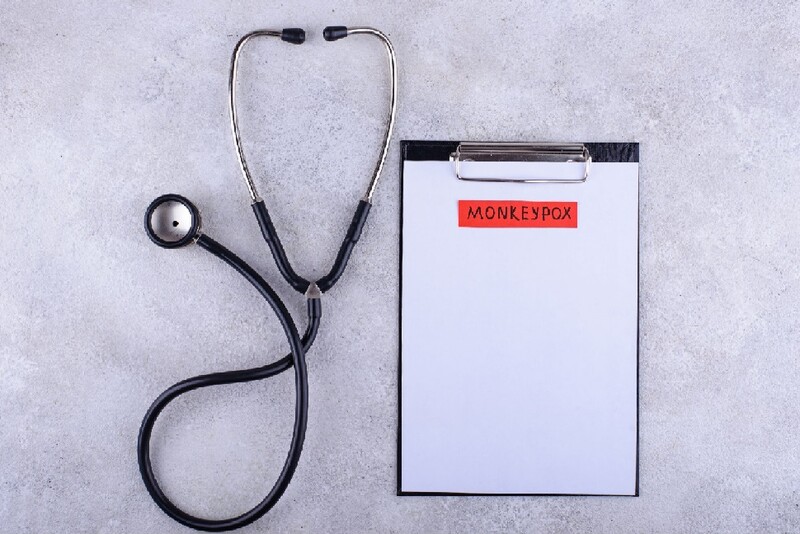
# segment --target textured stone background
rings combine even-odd
[[[797,532],[800,528],[800,281],[798,258],[800,12],[797,2],[546,2],[372,3],[345,1],[323,7],[312,2],[56,2],[4,1],[0,21],[0,532],[187,532],[159,511],[144,490],[136,467],[135,440],[142,414],[161,389],[189,375],[269,362],[287,350],[277,323],[257,294],[227,267],[195,246],[171,252],[151,245],[142,229],[143,210],[157,194],[184,193],[202,209],[205,230],[266,273],[302,324],[305,304],[282,283],[250,212],[227,125],[226,89],[229,55],[239,35],[257,27],[303,26],[310,34],[302,48],[261,40],[244,52],[241,89],[242,129],[254,173],[296,267],[308,277],[325,272],[371,171],[385,110],[386,77],[381,47],[369,37],[325,44],[320,33],[325,24],[374,25],[392,37],[400,60],[400,105],[395,139],[560,140],[637,141],[641,143],[641,496],[637,498],[400,498],[395,496],[398,264],[398,144],[394,144],[367,229],[344,278],[324,299],[325,321],[309,360],[311,406],[307,443],[296,477],[276,509],[247,532]],[[262,498],[275,477],[288,443],[293,405],[292,378],[287,374],[271,381],[194,392],[167,409],[154,434],[153,459],[166,491],[191,512],[217,518],[243,511]]]

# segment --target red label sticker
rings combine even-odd
[[[543,202],[497,200],[485,201],[481,200],[458,200],[458,209],[459,227],[512,228],[577,228],[578,208],[577,202],[555,202],[551,201]]]

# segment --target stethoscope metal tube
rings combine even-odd
[[[229,101],[231,125],[241,171],[250,195],[255,216],[281,274],[294,289],[306,295],[308,322],[302,339],[287,309],[275,292],[259,274],[231,251],[201,232],[199,211],[190,201],[178,195],[163,195],[152,202],[145,212],[145,229],[153,242],[164,248],[177,248],[194,242],[232,267],[258,290],[272,308],[281,323],[290,346],[290,353],[276,362],[256,368],[207,374],[183,380],[164,391],[149,408],[141,425],[137,446],[139,468],[146,488],[158,506],[173,519],[189,527],[206,531],[232,530],[250,524],[268,512],[279,500],[289,483],[298,464],[306,431],[308,407],[308,384],[305,355],[312,345],[317,334],[322,314],[321,293],[330,289],[343,273],[353,249],[361,234],[371,206],[371,199],[384,165],[394,125],[397,93],[397,74],[395,53],[387,37],[377,30],[365,27],[349,28],[339,26],[325,28],[323,35],[329,42],[354,34],[370,34],[379,37],[387,48],[391,77],[390,110],[380,155],[365,195],[359,202],[333,265],[328,274],[316,282],[310,282],[295,273],[283,248],[264,202],[258,194],[245,159],[239,132],[235,93],[239,55],[244,45],[252,38],[261,36],[278,37],[289,43],[302,44],[306,38],[302,29],[259,30],[247,34],[238,41],[232,54],[229,81]],[[172,503],[159,486],[151,465],[149,445],[154,425],[161,411],[179,395],[202,387],[251,381],[270,377],[294,367],[295,373],[296,401],[293,435],[283,468],[268,495],[254,508],[236,517],[222,520],[211,520],[195,517],[185,512]]]
[[[370,203],[384,166],[395,122],[397,94],[397,68],[395,51],[387,36],[378,30],[370,27],[347,27],[340,26],[325,28],[323,33],[325,40],[334,41],[349,35],[366,34],[378,37],[386,47],[391,80],[390,84],[391,88],[389,110],[387,125],[383,139],[381,152],[363,200]]]
[[[279,37],[283,40],[295,44],[302,44],[305,40],[305,33],[302,29],[292,28],[280,31],[270,30],[257,30],[244,35],[237,43],[232,54],[229,72],[228,94],[230,123],[242,175],[253,204],[261,200],[248,167],[242,146],[238,123],[238,114],[236,104],[236,84],[238,76],[238,63],[241,50],[254,37]],[[363,199],[370,204],[385,163],[396,117],[397,87],[397,74],[396,55],[393,47],[387,36],[379,30],[369,27],[328,26],[323,31],[323,36],[326,41],[335,41],[350,35],[367,34],[379,38],[385,46],[389,63],[390,79],[390,94],[389,111],[379,157]]]
[[[270,30],[257,30],[244,35],[236,44],[232,54],[229,74],[228,93],[230,122],[236,148],[241,171],[251,198],[254,203],[261,200],[259,196],[247,165],[242,146],[238,125],[238,114],[236,104],[236,93],[235,89],[238,75],[238,62],[241,51],[246,43],[256,37],[279,37],[284,41],[296,44],[302,44],[305,40],[305,32],[301,29],[293,28],[280,31]]]

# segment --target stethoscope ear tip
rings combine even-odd
[[[323,38],[327,41],[335,41],[343,38],[348,35],[348,31],[347,27],[343,26],[329,26],[324,28],[323,33]]]
[[[281,40],[294,44],[302,44],[305,40],[306,36],[304,30],[300,28],[286,28],[281,31]]]
[[[154,243],[164,248],[177,248],[189,244],[199,235],[200,227],[200,217],[198,209],[185,197],[175,194],[165,194],[152,201],[145,212],[144,223],[147,235]]]

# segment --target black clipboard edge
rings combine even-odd
[[[446,161],[459,145],[457,141],[405,141],[401,141],[402,161]],[[628,143],[618,143],[584,143],[592,158],[592,162],[601,163],[606,162],[619,163],[626,162],[639,163],[639,144],[634,142]]]
[[[641,316],[637,308],[637,342],[636,447],[635,485],[633,494],[526,493],[494,493],[428,492],[406,491],[402,490],[402,314],[403,219],[403,180],[404,162],[409,161],[447,161],[459,144],[459,141],[439,141],[401,140],[400,176],[399,235],[399,262],[398,267],[399,279],[398,320],[398,408],[396,481],[396,496],[418,496],[475,497],[487,496],[506,497],[538,496],[543,497],[640,497],[640,332]],[[626,162],[639,163],[639,142],[628,143],[584,143],[591,155],[593,162]],[[641,241],[639,231],[641,220],[641,190],[637,188],[637,304],[641,306],[641,294],[639,268],[641,261]]]

